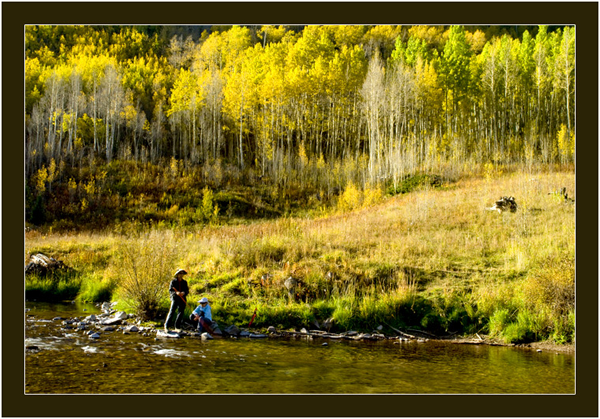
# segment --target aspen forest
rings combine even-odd
[[[178,224],[209,220],[219,205],[219,215],[247,210],[250,203],[257,215],[284,214],[302,204],[330,202],[350,185],[360,191],[396,192],[404,179],[419,173],[451,178],[480,169],[495,170],[518,166],[526,170],[542,165],[573,167],[575,156],[575,27],[349,26],[290,26],[183,27],[116,26],[26,26],[25,144],[27,191],[27,221],[35,225],[53,222],[56,228],[83,225],[102,228],[117,219],[162,220],[170,213],[186,214]],[[253,199],[244,194],[243,188],[253,188]]]

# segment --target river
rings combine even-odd
[[[102,334],[101,339],[91,339],[82,331],[64,330],[60,321],[52,321],[56,317],[86,316],[100,311],[92,305],[68,304],[54,304],[27,302],[26,335],[25,390],[28,394],[355,394],[573,394],[575,390],[575,356],[570,354],[496,346],[464,345],[432,341],[425,342],[318,340],[294,339],[219,339],[204,341],[194,337],[179,339],[155,339],[154,335],[127,334],[117,331]]]

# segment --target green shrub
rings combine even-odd
[[[151,232],[147,233],[142,232],[123,240],[119,245],[119,256],[115,261],[119,282],[118,293],[121,298],[128,303],[130,309],[145,318],[154,318],[160,306],[161,300],[165,299],[168,294],[168,285],[176,268],[176,263],[179,247],[172,234]]]
[[[573,335],[574,325],[571,317],[575,307],[574,258],[566,255],[547,258],[528,276],[523,285],[523,297],[525,304],[529,311],[544,314],[545,318],[538,321],[545,323],[550,331],[546,337],[551,337],[556,340],[565,341],[570,341]]]
[[[218,205],[214,201],[214,196],[212,191],[207,186],[203,191],[202,206],[199,208],[202,219],[205,223],[212,224],[216,224],[218,220],[219,209]]]

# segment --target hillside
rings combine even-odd
[[[193,296],[208,296],[217,319],[223,324],[245,324],[257,307],[256,326],[305,327],[332,318],[335,330],[360,329],[370,331],[380,325],[425,330],[438,335],[483,333],[512,343],[552,339],[557,342],[571,342],[574,338],[574,205],[550,193],[565,186],[572,196],[575,174],[568,172],[508,172],[466,177],[433,186],[427,184],[408,193],[371,201],[359,190],[343,191],[337,207],[310,215],[219,225],[200,225],[174,229],[132,226],[101,232],[43,233],[34,229],[26,234],[26,253],[44,252],[75,268],[76,273],[53,284],[28,277],[27,296],[46,291],[56,294],[61,286],[65,297],[89,299],[115,298],[129,310],[146,310],[152,315],[164,313],[167,293],[162,288],[175,267],[186,267]],[[137,279],[160,289],[158,301],[144,305],[128,287]],[[487,211],[499,197],[513,195],[519,205],[516,213]],[[284,283],[290,276],[299,283],[290,294]],[[130,269],[136,263],[137,275]]]

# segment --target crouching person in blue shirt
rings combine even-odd
[[[192,313],[189,318],[192,320],[198,321],[198,332],[201,333],[206,332],[213,333],[212,324],[212,317],[211,308],[206,297],[204,297],[198,301],[199,305]]]

